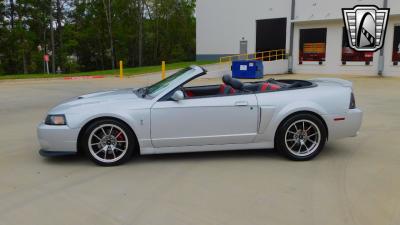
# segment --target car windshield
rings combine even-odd
[[[190,67],[183,69],[169,76],[165,79],[158,82],[146,88],[145,87],[145,91],[144,95],[148,95],[152,97],[154,97],[158,95],[160,93],[172,83],[177,79],[184,76],[189,73],[193,73],[194,71],[194,69]]]

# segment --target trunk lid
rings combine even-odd
[[[340,86],[352,88],[353,85],[352,82],[343,79],[335,78],[317,78],[310,81],[317,83],[318,84],[334,85],[338,85]]]

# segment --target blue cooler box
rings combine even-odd
[[[258,60],[238,60],[232,62],[232,68],[231,66],[232,73],[232,77],[235,78],[250,79],[254,79],[263,78],[264,75],[263,70],[264,70],[263,66],[263,62]]]

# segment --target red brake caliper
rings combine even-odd
[[[119,132],[116,137],[117,140],[120,141],[125,141],[124,135],[122,135],[122,132]]]

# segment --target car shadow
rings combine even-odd
[[[60,156],[56,157],[41,157],[42,161],[47,164],[60,165],[86,165],[84,164],[90,165],[91,163],[84,155],[80,154],[75,154],[77,155]]]
[[[158,154],[150,155],[140,155],[127,162],[125,165],[132,165],[152,163],[186,162],[216,161],[248,160],[252,160],[257,161],[261,160],[266,161],[289,161],[282,155],[272,149],[263,149],[259,150],[240,150],[218,151],[197,152],[179,153]],[[323,150],[314,160],[322,160],[322,161],[340,158],[346,158],[351,156],[351,149],[347,149],[346,146],[341,143],[328,143]],[[46,164],[55,165],[87,165],[91,166],[94,164],[83,154],[77,154],[77,155],[43,158],[43,160]]]
[[[156,154],[152,155],[142,155],[134,159],[131,163],[137,163],[160,162],[169,162],[184,161],[186,162],[191,161],[195,162],[204,161],[222,161],[239,159],[242,160],[266,160],[264,159],[276,160],[283,159],[277,152],[272,149],[264,149],[262,150],[243,150],[221,151],[193,152],[181,153]]]
[[[142,155],[135,157],[131,160],[125,164],[139,164],[144,163],[157,162],[196,161],[219,161],[240,159],[253,160],[266,159],[275,160],[286,159],[280,155],[272,149],[264,149],[262,150],[248,150],[216,151],[200,152],[178,153],[159,154],[149,155]],[[75,155],[55,157],[46,157],[42,159],[46,164],[55,165],[92,165],[93,163],[83,154],[79,154]]]
[[[127,163],[134,163],[167,162],[194,161],[192,162],[209,161],[230,161],[238,159],[239,160],[250,160],[259,161],[261,160],[266,162],[270,161],[297,162],[301,163],[303,161],[293,161],[288,159],[283,155],[273,149],[263,149],[259,150],[243,150],[221,151],[198,152],[182,153],[154,154],[156,155],[142,155]],[[338,159],[344,159],[349,157],[353,154],[351,148],[345,144],[338,142],[340,143],[328,143],[317,157],[307,162],[318,160],[316,161],[326,161]]]
[[[327,143],[322,152],[317,156],[316,160],[320,158],[324,160],[341,159],[343,159],[351,157],[359,148],[355,148],[347,143],[343,142],[346,140],[336,140],[338,141]]]

